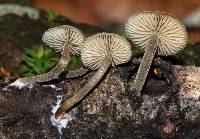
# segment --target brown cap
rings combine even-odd
[[[131,46],[127,40],[120,36],[116,34],[112,33],[98,33],[86,39],[85,43],[83,45],[81,52],[81,59],[84,65],[89,68],[94,70],[100,67],[101,64],[104,60],[108,53],[110,53],[112,57],[112,64],[113,66],[124,63],[128,62],[130,59],[132,54],[131,47]]]
[[[42,38],[43,42],[47,44],[50,47],[54,48],[55,50],[59,52],[63,50],[65,44],[69,44],[69,46],[71,46],[73,51],[71,52],[74,53],[79,53],[81,49],[81,46],[84,41],[84,36],[82,32],[78,29],[74,27],[67,25],[62,25],[62,26],[51,28],[47,30],[44,34]]]
[[[181,22],[175,17],[174,16],[167,13],[157,12],[144,12],[133,15],[129,18],[125,25],[125,30],[130,39],[138,46],[139,46],[144,49],[147,46],[150,39],[152,35],[158,35],[158,41],[157,43],[158,47],[157,54],[166,56],[167,55],[172,55],[177,53],[183,49],[186,45],[188,36],[185,27],[182,22]]]

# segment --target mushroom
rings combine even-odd
[[[187,41],[188,36],[185,27],[182,22],[181,22],[175,17],[174,16],[167,13],[157,12],[143,12],[134,15],[129,18],[125,25],[125,31],[128,36],[133,42],[135,44],[143,49],[145,49],[145,52],[142,61],[140,65],[134,82],[134,86],[136,93],[140,93],[142,89],[144,84],[151,64],[156,51],[158,55],[164,56],[173,55],[179,52],[183,49],[185,48]]]
[[[57,118],[61,116],[68,110],[73,106],[80,101],[88,94],[91,89],[95,87],[95,86],[100,80],[108,69],[111,64],[113,66],[125,63],[130,60],[132,54],[131,49],[131,47],[128,41],[122,37],[116,34],[110,33],[98,33],[86,39],[86,40],[82,47],[81,54],[81,59],[85,67],[89,68],[93,70],[97,70],[97,71],[94,75],[84,87],[77,93],[69,99],[64,101],[64,102],[58,109],[55,114],[55,118]]]
[[[74,54],[80,54],[81,46],[83,44],[84,40],[84,36],[82,32],[76,28],[68,25],[65,25],[61,26],[48,29],[44,34],[42,38],[43,42],[47,44],[49,47],[54,48],[57,52],[61,52],[62,55],[61,58],[56,66],[50,71],[46,73],[39,75],[38,75],[31,77],[20,78],[10,85],[14,85],[20,87],[20,88],[26,85],[31,84],[38,82],[45,82],[58,78],[58,77],[63,71],[67,66],[70,60],[70,54],[76,55]],[[76,74],[78,74],[77,71]]]

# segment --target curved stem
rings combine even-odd
[[[85,74],[90,70],[83,67],[80,68],[72,71],[68,71],[66,75],[66,78],[74,78],[79,77]]]
[[[69,99],[64,101],[64,102],[58,109],[55,114],[55,116],[56,118],[61,116],[63,114],[73,106],[80,101],[88,94],[91,89],[95,87],[95,86],[100,80],[103,76],[109,67],[112,59],[111,60],[111,55],[108,55],[107,57],[99,68],[98,70],[85,86],[77,93]]]
[[[148,45],[145,50],[144,57],[143,55],[142,61],[139,67],[136,77],[134,81],[134,88],[136,92],[139,95],[143,87],[151,64],[154,56],[157,50],[157,39],[158,41],[157,35],[153,35],[149,41]]]
[[[70,47],[66,45],[63,50],[61,58],[56,66],[50,71],[46,73],[39,75],[37,75],[32,77],[28,77],[17,79],[21,82],[25,84],[29,84],[39,82],[46,82],[51,80],[54,79],[58,78],[62,71],[63,72],[64,70],[67,66],[70,60],[71,47],[70,49]]]

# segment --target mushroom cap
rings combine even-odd
[[[63,25],[61,26],[60,26],[48,29],[43,35],[42,39],[44,43],[45,43],[50,47],[54,48],[57,52],[61,52],[63,49],[65,45],[69,44],[70,47],[72,47],[72,53],[75,54],[80,53],[81,49],[81,45],[83,44],[84,40],[84,34],[78,29],[74,27],[67,25]]]
[[[112,66],[114,66],[120,64],[125,63],[129,61],[132,55],[131,46],[127,40],[121,36],[118,35],[113,33],[98,33],[94,35],[93,35],[88,38],[87,38],[82,47],[81,54],[81,59],[84,65],[85,66],[93,70],[94,70],[100,67],[100,66],[108,54],[109,53],[111,54],[112,60]]]
[[[185,27],[182,22],[181,22],[175,17],[174,16],[167,13],[157,12],[141,12],[143,13],[138,13],[134,15],[129,18],[125,25],[125,30],[130,39],[138,46],[140,46],[144,50],[147,46],[152,35],[157,35],[158,37],[157,46],[158,44],[157,54],[166,56],[167,55],[172,55],[177,53],[183,49],[186,45],[188,36]]]

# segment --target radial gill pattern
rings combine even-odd
[[[81,59],[84,65],[89,68],[94,70],[100,67],[101,64],[104,60],[106,56],[110,53],[112,57],[112,65],[114,66],[119,64],[126,63],[130,59],[132,54],[131,49],[131,47],[128,41],[122,37],[116,34],[110,33],[99,33],[87,38],[87,39],[82,47],[81,55]]]
[[[44,34],[42,38],[43,42],[47,44],[50,47],[54,48],[55,50],[59,52],[63,50],[65,44],[66,45],[70,45],[68,46],[72,47],[73,53],[79,53],[81,49],[80,47],[84,41],[84,36],[82,32],[76,28],[68,25],[65,25],[61,26],[48,29]]]
[[[181,50],[186,46],[188,36],[184,25],[175,17],[171,15],[166,13],[154,12],[142,12],[144,13],[139,13],[130,17],[125,25],[125,30],[130,39],[138,46],[139,46],[144,49],[148,44],[149,41],[151,37],[151,35],[158,35],[158,49],[157,54],[162,55],[170,55],[178,53]]]

